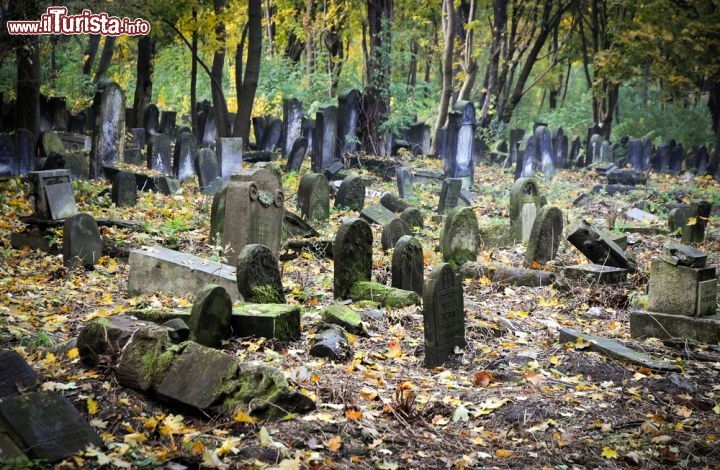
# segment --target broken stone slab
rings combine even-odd
[[[120,385],[142,392],[151,392],[156,389],[169,368],[174,355],[173,351],[174,343],[169,333],[170,329],[163,329],[153,326],[145,326],[136,331],[123,347],[115,369],[115,377]]]
[[[720,343],[720,315],[716,315],[701,317],[694,317],[640,310],[630,312],[630,333],[632,338],[657,338],[665,341],[692,340],[703,343],[714,344]]]
[[[29,391],[34,391],[42,379],[18,353],[12,350],[2,350],[0,353],[0,399],[20,394]]]
[[[663,251],[662,258],[667,262],[674,265],[679,265],[694,268],[704,267],[708,257],[707,253],[704,252],[695,248],[677,243],[670,242],[665,244],[663,247]]]
[[[211,283],[217,284],[225,288],[233,301],[241,299],[237,286],[236,271],[234,267],[213,261],[161,247],[145,247],[130,251],[129,259],[128,294],[134,296],[161,291],[182,295],[193,295],[205,285]]]
[[[380,204],[386,208],[390,211],[396,213],[402,212],[406,209],[413,206],[406,200],[401,198],[400,197],[389,192],[384,192],[380,199]]]
[[[394,308],[406,307],[412,305],[421,305],[421,298],[416,292],[399,289],[387,286],[376,282],[368,281],[360,281],[353,284],[350,290],[349,296],[353,301],[370,300],[378,302],[383,306]]]
[[[479,279],[483,277],[489,278],[491,282],[504,285],[517,286],[538,287],[552,285],[555,281],[555,274],[547,271],[510,267],[497,264],[484,265],[479,263],[469,262],[462,265],[459,272],[459,276],[464,279]]]
[[[328,324],[337,325],[341,327],[350,333],[356,334],[360,334],[364,333],[361,315],[357,312],[349,307],[339,304],[329,304],[321,313],[321,318],[323,322]]]
[[[25,453],[30,459],[46,461],[52,463],[65,459],[83,450],[90,445],[102,448],[103,442],[95,431],[85,420],[68,399],[55,392],[34,392],[7,398],[0,402],[0,420],[4,429]]]
[[[284,212],[283,229],[290,237],[311,238],[320,236],[317,230],[306,221],[299,216],[287,210]]]
[[[177,342],[183,342],[189,340],[191,332],[186,322],[181,318],[174,318],[164,322],[160,325],[161,327],[168,328],[174,331],[177,336]]]
[[[201,289],[195,297],[188,323],[192,340],[202,345],[216,348],[221,346],[223,341],[228,340],[232,334],[231,322],[232,310],[232,302],[228,293],[223,287],[213,284],[208,284]]]
[[[374,204],[374,205],[366,207],[360,212],[360,217],[365,220],[371,223],[380,225],[384,226],[392,220],[396,218],[395,214],[384,206],[380,204]]]
[[[617,244],[607,237],[598,229],[582,219],[571,229],[567,239],[594,264],[606,265],[629,270],[634,272],[636,268],[635,262],[631,260]]]
[[[297,339],[301,336],[300,323],[300,314],[301,310],[299,306],[279,304],[260,304],[245,303],[233,305],[232,320],[233,335],[242,337],[251,336],[282,340],[292,340]]]
[[[337,326],[332,326],[315,334],[312,340],[312,345],[309,352],[313,357],[327,358],[335,360],[345,357],[349,351],[349,345],[342,329]]]
[[[600,336],[584,333],[579,330],[568,328],[561,328],[559,336],[559,343],[564,344],[570,342],[575,343],[580,337],[584,341],[590,343],[588,350],[603,354],[613,359],[622,360],[627,362],[654,370],[663,372],[668,371],[677,371],[677,366],[673,363],[659,361],[646,354],[634,350],[619,343]]]
[[[628,236],[626,233],[622,233],[616,232],[601,228],[600,231],[611,240],[617,244],[622,250],[626,250],[628,243]]]
[[[624,213],[626,219],[634,221],[645,224],[654,224],[659,222],[659,218],[655,215],[637,208],[632,208]]]
[[[615,284],[625,282],[627,278],[628,271],[624,269],[604,265],[606,266],[590,263],[565,267],[564,270],[565,278],[574,281],[580,281],[589,284]]]

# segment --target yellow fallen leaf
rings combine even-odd
[[[360,391],[359,392],[360,396],[367,400],[372,401],[376,400],[378,396],[378,395],[377,391],[371,388],[367,387],[362,387]]]
[[[88,397],[86,400],[88,410],[88,414],[92,416],[93,415],[97,414],[98,410],[98,402],[91,397]]]
[[[604,447],[600,455],[608,459],[614,459],[618,458],[619,455],[617,451],[609,447]]]
[[[694,412],[685,406],[680,406],[675,408],[675,411],[678,416],[685,418],[689,418],[693,413]]]
[[[695,217],[689,217],[687,222],[686,225],[689,226],[696,225],[697,223],[697,218]]]
[[[257,423],[257,419],[249,415],[244,411],[241,409],[235,414],[234,419],[235,422],[238,423],[254,424]]]
[[[79,351],[77,347],[70,349],[67,354],[67,357],[70,359],[75,359],[79,357]]]
[[[342,441],[340,436],[336,435],[327,441],[325,444],[328,449],[329,450],[333,452],[337,452],[340,448],[342,445]]]
[[[146,440],[147,438],[143,433],[139,433],[135,432],[136,433],[131,433],[124,436],[124,442],[128,444],[139,444]]]
[[[512,452],[508,450],[504,449],[499,449],[495,451],[495,455],[498,457],[503,458],[507,458],[511,456],[512,454]]]
[[[355,421],[362,419],[362,411],[353,409],[349,409],[345,411],[345,415],[348,419],[353,420],[357,420]]]
[[[387,357],[397,358],[401,356],[402,356],[402,351],[400,343],[397,341],[389,341],[388,346],[388,350]]]

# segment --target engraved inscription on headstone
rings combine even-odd
[[[703,316],[714,313],[716,311],[717,297],[717,279],[711,279],[709,280],[701,281],[698,283],[697,304],[697,312],[699,316]]]
[[[424,366],[430,368],[442,365],[456,347],[462,347],[466,345],[465,335],[463,287],[455,276],[449,264],[443,263],[434,268],[425,286],[423,294],[423,306],[425,349],[425,355]]]

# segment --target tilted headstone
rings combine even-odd
[[[380,204],[382,205],[392,212],[396,213],[401,212],[412,205],[409,202],[390,192],[384,192],[380,198]]]
[[[232,301],[226,289],[219,285],[213,284],[207,284],[196,294],[188,321],[188,326],[191,333],[191,339],[201,345],[214,348],[221,347],[222,341],[230,339],[232,333],[231,321],[232,313]]]
[[[336,160],[337,132],[337,106],[326,106],[320,108],[316,114],[314,135],[313,140],[312,171],[316,173],[321,173]]]
[[[408,199],[412,198],[414,194],[413,185],[413,178],[412,174],[410,170],[407,166],[400,166],[396,171],[396,176],[399,196],[404,199]]]
[[[473,159],[474,137],[474,129],[476,124],[475,109],[472,102],[460,100],[453,105],[452,111],[448,114],[447,155],[445,159],[445,177],[458,178],[462,180],[462,187],[469,188],[473,186],[474,168]]]
[[[303,176],[300,181],[297,198],[297,205],[300,210],[303,217],[310,221],[327,221],[329,217],[329,201],[330,197],[328,180],[321,174],[311,173]]]
[[[26,394],[7,398],[0,402],[0,417],[7,425],[6,429],[10,432],[29,458],[35,461],[44,461],[52,463],[68,458],[90,446],[103,447],[103,441],[68,399],[55,392],[33,392]]]
[[[401,212],[400,217],[402,219],[412,228],[424,228],[424,218],[422,212],[419,208],[415,207],[407,207]]]
[[[451,264],[453,268],[457,268],[467,261],[475,261],[477,258],[477,253],[479,246],[479,239],[480,233],[476,215],[473,209],[468,207],[456,208],[449,211],[446,216],[440,231],[439,240],[440,250],[443,255],[443,260]]]
[[[113,178],[111,193],[111,198],[117,207],[134,207],[137,203],[137,192],[138,190],[135,175],[129,172],[119,171]]]
[[[0,351],[0,399],[21,394],[22,393],[36,390],[42,379],[19,354],[12,350],[7,349]]]
[[[143,115],[142,124],[145,130],[145,134],[148,139],[152,136],[160,132],[160,112],[156,104],[152,103],[148,103],[145,107],[143,111]]]
[[[365,184],[360,176],[352,174],[346,177],[341,183],[339,187],[335,198],[334,205],[335,208],[344,208],[355,211],[359,211],[363,210],[365,202],[365,193],[366,189]]]
[[[538,126],[535,131],[535,137],[537,145],[536,149],[537,157],[540,162],[544,180],[549,181],[554,177],[555,171],[552,142],[552,137],[549,129],[544,126]]]
[[[388,223],[396,217],[394,213],[385,207],[381,204],[373,204],[373,205],[363,208],[360,213],[361,217],[371,223],[379,225],[384,225]]]
[[[381,246],[383,251],[386,251],[394,247],[400,238],[407,235],[411,235],[411,227],[403,220],[399,218],[394,218],[386,224],[383,227],[381,238]]]
[[[214,197],[211,214],[211,240],[225,249],[225,255],[230,265],[236,265],[238,256],[243,247],[249,244],[261,244],[267,246],[275,254],[279,252],[284,212],[284,196],[276,176],[266,169],[241,170],[233,174],[229,183],[222,188]]]
[[[529,267],[536,263],[542,265],[554,259],[557,253],[562,235],[563,223],[563,219],[562,212],[557,207],[549,206],[544,206],[539,209],[529,237],[528,244],[525,255],[525,262]]]
[[[536,159],[537,151],[537,138],[533,135],[524,136],[523,142],[521,145],[520,152],[523,156],[522,161],[518,160],[518,164],[521,170],[519,175],[516,170],[516,176],[520,178],[528,178],[533,177],[538,167]]]
[[[603,140],[600,146],[600,162],[607,163],[613,163],[613,156],[612,149],[610,144],[608,140]]]
[[[571,142],[569,154],[568,158],[570,164],[577,166],[575,167],[580,167],[585,166],[584,162],[579,161],[580,155],[581,145],[581,141],[580,137],[576,136]]]
[[[635,262],[628,258],[622,249],[604,233],[582,219],[576,225],[571,228],[567,239],[593,263],[626,269],[630,271],[635,271],[636,267]]]
[[[568,137],[564,133],[563,127],[556,128],[553,138],[554,158],[555,166],[558,168],[569,168],[569,144]]]
[[[125,101],[124,94],[119,85],[113,82],[104,82],[98,88],[93,101],[94,123],[91,156],[89,168],[89,178],[99,178],[104,176],[103,166],[108,166],[120,161],[124,154],[125,130]]]
[[[462,188],[462,180],[457,178],[447,178],[443,180],[440,195],[439,202],[437,210],[438,214],[443,214],[447,211],[457,206],[460,196],[460,192]]]
[[[282,133],[282,155],[288,158],[288,165],[290,160],[291,150],[294,146],[297,140],[302,137],[302,126],[303,110],[302,103],[296,98],[283,99],[283,118],[282,122],[283,126]]]
[[[506,161],[502,166],[505,168],[509,168],[513,165],[517,165],[518,159],[518,155],[519,147],[523,139],[525,133],[525,129],[515,128],[511,128],[509,134],[508,153],[508,157]]]
[[[208,148],[204,148],[199,150],[195,161],[196,171],[200,188],[203,193],[213,195],[219,191],[222,184],[222,179],[220,176],[220,171],[215,152]]]
[[[415,155],[427,155],[430,153],[431,139],[431,131],[429,125],[424,123],[415,123],[410,126],[408,134],[408,140],[411,146],[411,152]]]
[[[303,118],[302,131],[302,135],[306,140],[308,144],[307,149],[307,153],[312,156],[314,149],[314,138],[316,123],[314,119]]]
[[[414,291],[419,295],[423,295],[424,279],[424,255],[422,245],[417,239],[410,235],[404,235],[399,239],[395,245],[392,257],[391,268],[392,287],[401,289]]]
[[[431,368],[441,366],[454,351],[456,347],[466,347],[465,332],[464,298],[461,280],[457,279],[450,265],[442,262],[433,269],[426,283],[423,294],[424,352],[425,350],[424,367]]]
[[[147,166],[151,169],[162,173],[168,175],[172,173],[171,140],[167,135],[158,133],[150,137],[147,147]]]
[[[711,213],[712,205],[707,201],[693,201],[688,211],[688,221],[683,228],[682,233],[682,241],[687,244],[692,243],[699,243],[704,241],[705,237],[705,229]]]
[[[538,210],[544,205],[544,199],[539,193],[539,188],[536,182],[533,178],[520,178],[513,183],[510,192],[510,203],[509,210],[511,230],[515,239],[525,243],[529,240],[530,234],[537,215]]]
[[[340,159],[348,153],[356,152],[359,146],[358,133],[358,126],[361,103],[361,95],[359,91],[355,89],[349,89],[342,93],[338,98],[337,123],[337,139],[338,143],[335,156]]]
[[[182,133],[178,135],[175,143],[173,165],[173,173],[181,182],[195,177],[196,173],[195,168],[195,161],[198,151],[197,140],[193,133]]]
[[[308,141],[305,137],[301,137],[295,140],[288,155],[288,159],[285,170],[286,172],[293,171],[298,171],[301,167],[306,154],[308,149]]]
[[[348,298],[352,286],[359,281],[370,281],[372,272],[372,244],[373,238],[372,231],[368,223],[358,218],[344,219],[334,239],[333,250],[334,265],[333,288],[335,301]]]
[[[216,141],[216,154],[220,170],[220,175],[224,181],[228,181],[233,173],[242,170],[243,148],[243,143],[242,138],[220,137]]]
[[[58,134],[52,131],[47,131],[42,134],[39,144],[40,154],[41,158],[47,158],[51,153],[55,153],[59,154],[64,155],[66,154],[66,150],[61,139]]]
[[[70,170],[47,170],[43,171],[30,172],[30,197],[33,208],[33,214],[39,218],[49,220],[60,220],[75,215],[77,211],[71,183]]]
[[[177,111],[165,110],[161,112],[160,119],[159,128],[162,133],[169,135],[173,135],[175,130],[176,125]]]
[[[280,144],[280,139],[282,134],[283,124],[281,120],[276,118],[271,118],[267,123],[265,131],[263,135],[263,139],[259,146],[259,150],[274,152]]]
[[[80,264],[86,266],[91,266],[95,264],[102,255],[102,240],[98,226],[94,218],[88,214],[81,213],[67,218],[64,223],[63,230],[63,258],[65,267],[74,267]]]
[[[237,276],[238,290],[246,302],[255,303],[285,303],[281,276],[276,257],[268,247],[260,244],[249,244],[244,247],[238,256],[237,269]]]

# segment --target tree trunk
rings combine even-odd
[[[461,100],[470,100],[470,95],[476,79],[478,69],[477,62],[473,57],[474,30],[472,23],[475,18],[476,6],[477,0],[470,0],[468,8],[466,29],[465,34],[463,60],[462,66],[465,76],[458,97]]]
[[[58,72],[56,57],[56,52],[58,37],[54,35],[50,38],[51,52],[51,63],[50,82],[50,86],[54,91],[56,84],[56,80]]]
[[[720,79],[716,79],[710,84],[707,105],[711,115],[713,129],[715,133],[715,142],[710,157],[710,166],[718,172],[718,161],[720,154]]]
[[[199,129],[198,128],[197,105],[197,80],[198,62],[197,58],[198,44],[198,34],[197,30],[192,31],[191,54],[192,55],[190,85],[191,128],[193,133],[197,136],[199,141],[202,140],[202,136],[198,136]],[[197,18],[197,10],[193,8],[192,15],[195,21]]]
[[[145,107],[151,102],[152,96],[152,81],[153,65],[154,45],[150,35],[139,37],[138,44],[137,62],[136,73],[136,84],[133,105],[132,122],[126,124],[128,128],[136,127],[142,123],[142,118]]]
[[[116,40],[116,36],[105,36],[105,40],[99,64],[94,76],[94,83],[98,82],[102,79],[104,79],[110,64],[114,51],[114,45]]]
[[[431,155],[437,155],[440,132],[446,121],[453,89],[453,50],[456,25],[456,18],[453,0],[443,0],[443,10],[445,17],[444,34],[445,42],[443,50],[442,63],[442,85],[437,119],[433,128],[432,138],[430,152]]]
[[[16,54],[17,79],[16,84],[15,129],[26,129],[32,132],[34,138],[38,139],[39,125],[40,64],[40,49],[39,40],[37,35],[20,36]],[[27,20],[36,20],[39,16],[38,1],[30,0],[23,3],[18,19]]]
[[[305,0],[305,12],[303,18],[303,28],[305,36],[306,67],[306,83],[309,88],[312,84],[312,78],[314,70],[314,55],[312,31],[311,27],[313,6],[313,0]]]
[[[227,105],[222,88],[223,71],[224,67],[226,30],[223,22],[218,22],[215,31],[220,44],[214,54],[211,72],[213,79],[212,94],[212,98],[217,130],[217,137],[226,137],[230,136],[230,126]],[[213,0],[213,6],[216,14],[220,14],[225,6],[225,0]]]
[[[248,50],[244,76],[239,76],[242,72],[242,52],[241,48],[236,54],[236,87],[240,85],[237,89],[238,107],[235,119],[233,134],[236,137],[242,137],[244,145],[248,145],[250,129],[251,115],[259,77],[262,48],[262,11],[261,0],[248,0],[248,19],[247,28]]]
[[[92,68],[97,52],[99,45],[101,35],[90,35],[88,38],[88,44],[86,49],[84,53],[84,60],[82,72],[85,75],[90,75]]]
[[[507,11],[508,5],[508,0],[494,0],[493,5],[492,40],[486,73],[483,85],[484,90],[480,97],[481,107],[479,121],[479,125],[484,128],[489,125],[493,114],[493,101],[497,101],[497,95],[499,83],[499,68],[501,52],[503,44],[503,39],[506,34],[508,17]]]
[[[271,9],[269,0],[264,0],[264,11],[266,23],[266,29],[268,50],[271,56],[275,55],[274,54],[274,45],[272,29],[272,22]]]
[[[390,79],[391,22],[393,10],[393,0],[366,0],[366,4],[370,45],[369,55],[366,65],[366,73],[367,83],[363,95],[363,103],[360,118],[360,130],[362,147],[366,152],[374,154],[384,154],[387,146],[384,126],[389,113],[389,93]]]

